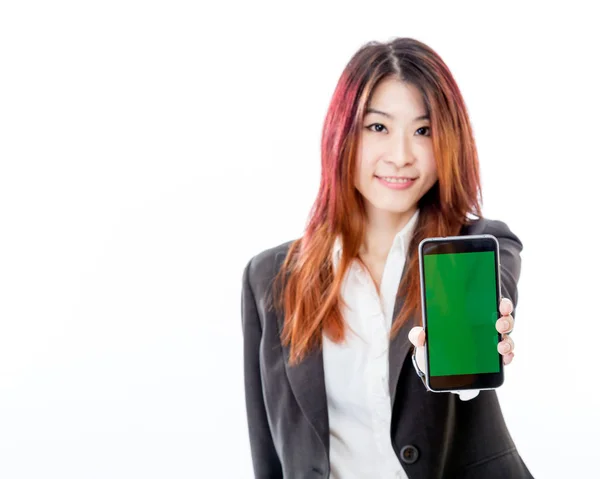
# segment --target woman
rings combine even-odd
[[[478,156],[464,101],[448,67],[431,48],[411,38],[398,38],[388,43],[371,42],[363,46],[348,63],[337,85],[325,121],[322,139],[322,174],[319,192],[303,237],[259,253],[248,262],[243,275],[242,310],[246,404],[254,473],[257,478],[450,478],[515,479],[532,477],[519,455],[506,427],[495,390],[457,394],[428,392],[417,372],[423,368],[424,333],[420,325],[420,294],[417,246],[424,237],[493,234],[500,243],[502,314],[496,325],[503,338],[497,347],[507,365],[512,360],[514,344],[507,335],[513,327],[522,244],[504,222],[481,217]],[[409,352],[416,350],[416,364]]]

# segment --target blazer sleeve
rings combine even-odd
[[[263,396],[259,355],[259,348],[262,334],[262,330],[255,299],[250,283],[251,259],[244,270],[243,274],[241,304],[242,327],[243,333],[243,353],[245,398],[251,453],[255,477],[261,479],[274,479],[283,477],[281,465],[275,449],[268,422]]]
[[[515,316],[518,300],[518,290],[517,285],[521,271],[521,253],[523,246],[521,241],[509,228],[506,223],[496,220],[490,220],[486,233],[494,235],[498,239],[500,253],[501,279],[501,295],[510,299],[513,304],[513,319]]]

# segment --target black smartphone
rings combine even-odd
[[[499,308],[501,297],[499,245],[494,235],[475,235],[426,238],[419,243],[419,254],[423,326],[426,334],[425,352],[426,372],[426,384],[430,391],[441,392],[470,389],[495,389],[503,384],[504,376],[502,355],[496,350],[502,335],[496,330],[496,322],[501,315]]]

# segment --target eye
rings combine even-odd
[[[431,135],[430,131],[430,127],[422,127],[417,130],[417,132],[418,132],[422,130],[427,130],[428,132],[428,134],[422,134],[418,136],[429,136]]]
[[[376,126],[381,127],[387,130],[385,126],[379,123],[374,123],[366,127],[369,131],[376,131],[372,129],[373,126]],[[380,132],[381,130],[379,129],[375,132]]]

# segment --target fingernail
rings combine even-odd
[[[502,329],[505,330],[507,330],[509,327],[509,322],[506,320],[502,320],[500,324]]]
[[[508,343],[504,343],[503,345],[502,343],[501,350],[504,352],[508,352],[510,348],[510,345]]]

